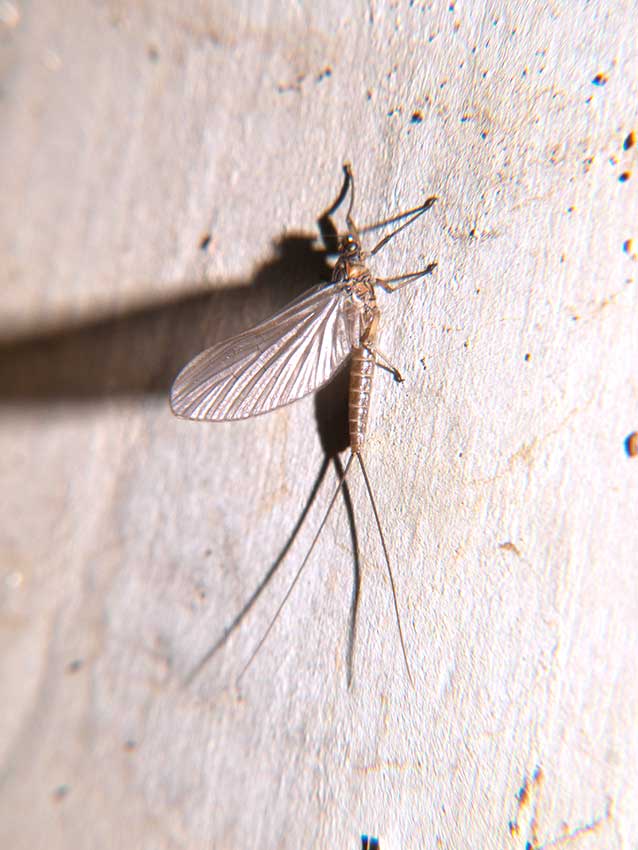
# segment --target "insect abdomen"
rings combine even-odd
[[[364,347],[353,348],[350,372],[349,397],[349,424],[350,446],[353,453],[357,453],[362,449],[365,439],[370,403],[373,376],[375,365],[374,356],[370,350]]]

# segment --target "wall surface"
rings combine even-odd
[[[626,439],[638,426],[638,143],[637,3],[372,2],[97,2],[0,0],[0,287],[0,681],[0,844],[1,848],[359,849],[362,833],[378,836],[382,850],[508,848],[636,848],[638,839],[638,459],[630,457]],[[328,274],[316,222],[340,191],[345,160],[354,163],[357,222],[372,222],[437,195],[437,205],[370,262],[376,275],[387,276],[439,261],[435,274],[393,295],[378,294],[383,313],[379,347],[405,374],[400,386],[379,369],[365,455],[393,564],[414,688],[403,665],[383,554],[360,472],[353,467],[347,499],[339,498],[306,570],[264,646],[238,684],[237,677],[266,628],[319,525],[337,477],[329,456],[340,433],[341,387],[244,423],[183,422],[171,416],[166,397],[175,374],[198,351],[263,319]],[[187,677],[218,641],[221,645],[193,680]]]

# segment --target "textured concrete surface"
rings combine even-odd
[[[638,244],[637,79],[637,5],[504,3],[70,2],[0,1],[0,279],[1,472],[0,551],[0,846],[15,848],[359,848],[361,832],[378,836],[383,850],[421,848],[633,848],[638,832],[637,634],[638,462],[625,452],[625,437],[638,428],[636,285]],[[351,518],[341,498],[297,590],[239,687],[234,680],[269,622],[318,525],[336,479],[330,464],[318,495],[278,571],[230,637],[191,684],[183,681],[251,598],[288,541],[323,469],[336,395],[306,400],[259,419],[220,425],[180,422],[171,416],[166,397],[173,376],[195,352],[265,317],[327,273],[316,239],[318,217],[337,195],[344,159],[352,160],[357,180],[357,219],[367,223],[437,194],[438,206],[374,260],[379,276],[439,261],[434,276],[393,296],[382,295],[381,349],[405,372],[404,385],[379,372],[366,456],[393,561],[415,687],[405,678],[381,551],[360,474],[351,476]],[[360,541],[360,591],[354,624],[352,525]]]

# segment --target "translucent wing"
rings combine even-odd
[[[327,382],[345,361],[353,347],[360,344],[362,315],[360,304],[337,283],[315,287],[270,319],[254,328],[213,346],[198,355],[179,374],[171,389],[170,402],[174,414],[185,418],[218,421],[240,419],[258,415],[290,403],[312,392]]]

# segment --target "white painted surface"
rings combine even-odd
[[[638,148],[622,149],[637,121],[636,4],[579,5],[404,3],[14,3],[0,2],[1,129],[2,409],[1,613],[0,846],[16,848],[358,848],[361,832],[379,836],[382,848],[634,848],[638,831],[637,461],[625,453],[624,438],[638,427],[636,287]],[[439,206],[378,258],[379,275],[438,259],[435,277],[383,302],[382,348],[406,373],[400,388],[379,373],[367,456],[394,561],[416,689],[405,680],[380,551],[360,478],[351,484],[364,561],[352,688],[345,684],[353,563],[343,503],[330,522],[300,588],[238,690],[231,684],[272,614],[314,532],[333,483],[327,483],[281,570],[243,623],[191,688],[179,683],[245,603],[288,538],[323,462],[312,399],[245,424],[205,425],[172,419],[164,394],[173,374],[197,349],[266,315],[309,281],[307,250],[274,247],[292,234],[315,235],[315,219],[335,197],[346,157],[356,168],[358,221],[370,221],[437,193]]]

